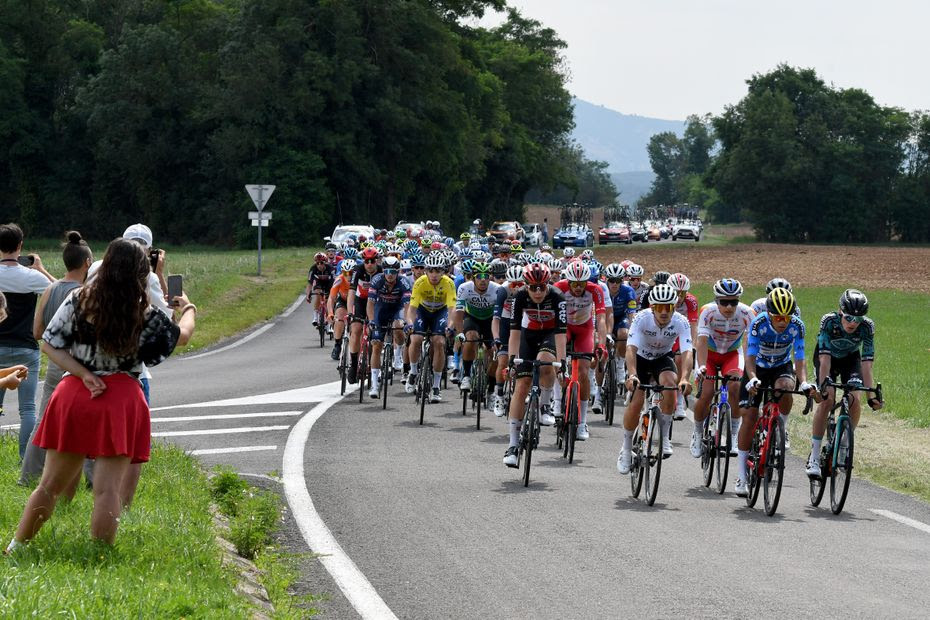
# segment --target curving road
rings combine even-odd
[[[591,440],[578,444],[574,465],[567,465],[554,448],[552,429],[544,429],[543,446],[534,458],[533,482],[524,489],[517,472],[500,464],[506,444],[505,421],[483,415],[479,432],[450,389],[443,392],[445,403],[428,406],[426,425],[418,426],[413,402],[396,383],[385,412],[378,403],[358,403],[357,393],[341,401],[331,400],[336,373],[327,351],[311,344],[309,309],[304,303],[250,340],[212,354],[171,359],[156,370],[153,382],[153,432],[196,453],[209,466],[223,462],[252,475],[299,471],[316,511],[341,547],[322,559],[305,559],[298,591],[324,594],[319,606],[329,617],[389,617],[390,612],[401,618],[615,618],[622,615],[704,617],[781,616],[926,617],[930,595],[924,588],[930,560],[930,505],[854,479],[845,511],[839,516],[809,506],[802,461],[791,458],[778,514],[770,518],[732,494],[732,481],[723,497],[701,486],[699,464],[687,451],[690,423],[675,425],[675,455],[664,463],[658,500],[654,508],[630,497],[629,480],[614,469],[621,431],[592,415]],[[315,516],[294,505],[285,522],[285,543],[295,552],[309,549],[303,538]],[[293,438],[310,429],[307,444],[296,445]],[[345,577],[347,565],[365,576]]]

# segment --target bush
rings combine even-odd
[[[230,528],[230,537],[238,552],[242,556],[252,560],[260,549],[271,541],[271,534],[275,528],[280,514],[280,500],[276,494],[264,491],[247,491],[243,496],[237,507],[236,515],[231,519]]]
[[[214,475],[210,481],[211,495],[223,514],[232,517],[236,516],[239,504],[242,498],[248,490],[248,484],[231,468],[227,466],[216,466]]]

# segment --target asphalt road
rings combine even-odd
[[[930,599],[925,583],[930,565],[930,505],[855,479],[841,516],[810,507],[802,461],[791,458],[777,515],[771,518],[734,495],[731,481],[722,497],[701,485],[699,463],[687,450],[690,422],[675,424],[675,454],[664,462],[658,500],[653,508],[630,496],[630,481],[614,469],[621,432],[592,414],[591,439],[578,445],[574,464],[568,465],[555,450],[552,429],[545,429],[528,489],[519,480],[520,472],[500,464],[506,445],[505,421],[482,415],[482,431],[475,430],[472,416],[463,417],[455,391],[445,390],[443,403],[428,406],[426,424],[419,427],[413,401],[397,383],[391,391],[388,411],[369,401],[359,406],[357,393],[326,410],[313,425],[301,455],[306,487],[320,518],[386,605],[399,618],[563,618],[670,617],[820,616],[926,618]],[[312,345],[307,305],[245,343],[213,354],[171,359],[153,371],[153,432],[185,433],[162,437],[198,454],[206,465],[228,464],[265,486],[279,488],[278,482],[260,477],[284,469],[284,448],[296,422],[334,392],[328,384],[337,378],[327,350]],[[323,594],[319,607],[329,618],[359,617],[319,559],[306,558],[298,592]],[[307,516],[301,510],[288,512],[281,541],[292,551],[307,551],[298,522]],[[231,429],[252,429],[245,432],[206,434]],[[221,418],[241,414],[269,414],[265,416]],[[358,582],[341,582],[352,593]],[[168,422],[167,417],[195,419]],[[16,411],[11,398],[6,411]]]

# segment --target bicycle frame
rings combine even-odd
[[[824,389],[829,388],[839,389],[843,391],[842,399],[836,399],[828,414],[827,421],[827,428],[832,429],[839,425],[844,418],[853,421],[849,412],[852,402],[852,393],[857,391],[876,395],[877,400],[882,401],[882,388],[879,382],[875,388],[869,388],[855,384],[844,383],[837,383],[828,379],[821,387]],[[835,468],[838,462],[839,442],[833,442],[831,453],[830,467]],[[840,416],[835,416],[836,410],[840,410]],[[830,437],[832,442],[834,436],[831,432]]]
[[[553,366],[556,370],[562,366],[559,362],[549,362],[537,360],[532,360],[533,370],[531,385],[524,411],[524,417],[520,432],[520,440],[518,446],[518,463],[525,455],[524,472],[524,487],[528,486],[532,452],[538,445],[540,429],[539,418],[539,398],[541,391],[540,384],[540,367],[545,366]],[[522,364],[525,360],[519,359],[514,359],[514,365]]]

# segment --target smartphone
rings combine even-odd
[[[157,271],[157,266],[160,253],[159,249],[151,249],[149,254],[151,269],[153,272]]]
[[[23,266],[30,267],[34,265],[35,261],[35,257],[31,255],[26,255],[24,256],[22,255],[17,258],[18,263]]]
[[[168,295],[168,304],[174,306],[176,303],[175,298],[179,296],[183,293],[183,279],[181,275],[167,275]]]

